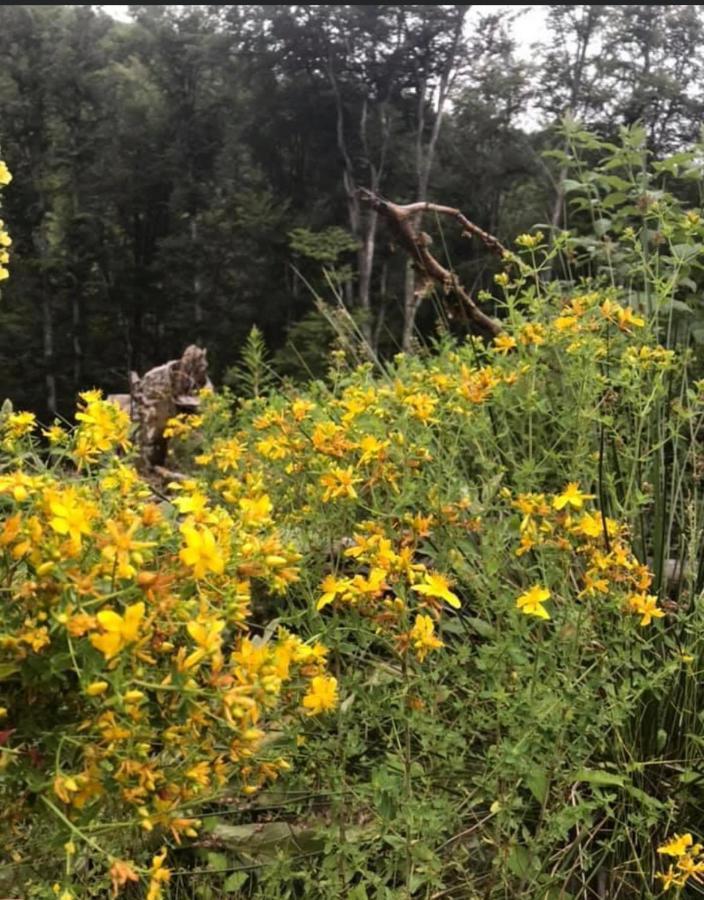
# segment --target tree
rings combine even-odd
[[[463,29],[468,5],[430,7],[426,6],[408,7],[404,27],[404,48],[408,69],[406,89],[414,110],[412,130],[415,201],[427,201],[431,174],[446,107],[465,59],[464,54]],[[404,287],[402,349],[406,351],[410,350],[418,307],[423,296],[421,288],[416,285],[413,268],[409,261],[406,266]]]

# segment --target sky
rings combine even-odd
[[[485,5],[474,7],[477,11],[488,12],[495,10],[507,10],[515,13],[522,10],[522,14],[514,27],[514,33],[517,40],[517,55],[522,58],[529,58],[531,54],[531,45],[542,38],[544,34],[544,23],[548,5]],[[127,5],[110,4],[101,6],[115,18],[124,21],[129,21]]]

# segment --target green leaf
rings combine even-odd
[[[243,887],[246,882],[248,877],[245,872],[233,872],[225,881],[222,887],[223,891],[227,893],[233,893],[238,891]]]
[[[508,859],[508,866],[511,872],[518,877],[525,878],[529,877],[531,873],[531,864],[532,858],[527,848],[520,845],[514,845],[511,850]]]
[[[573,179],[565,178],[562,183],[562,188],[565,194],[574,191],[587,189],[587,185]]]
[[[229,862],[228,858],[225,854],[216,852],[207,852],[207,863],[208,867],[216,872],[223,872],[228,868]]]
[[[368,895],[364,884],[357,884],[348,891],[346,895],[349,900],[368,900]]]
[[[668,316],[672,313],[677,313],[687,315],[693,315],[693,310],[687,303],[678,300],[672,299],[663,304],[658,311],[659,315],[664,316]]]
[[[618,191],[607,195],[602,199],[601,204],[603,208],[609,208],[617,206],[627,201],[628,199],[627,195],[623,192]]]
[[[671,251],[673,257],[680,261],[691,261],[704,252],[704,245],[696,243],[692,244],[686,243],[682,244],[677,244],[672,246]]]
[[[526,779],[526,783],[529,789],[535,798],[540,804],[544,804],[547,795],[549,782],[545,771],[539,770],[530,774]]]
[[[594,230],[596,234],[600,237],[604,235],[610,228],[612,224],[612,220],[607,218],[598,218],[594,223]]]
[[[624,776],[600,770],[581,769],[574,775],[574,780],[578,782],[585,782],[597,786],[607,786],[624,787],[626,783]]]
[[[467,624],[480,636],[489,639],[496,637],[496,632],[494,626],[482,619],[475,617],[467,617],[466,620]]]
[[[687,784],[694,783],[701,780],[702,776],[701,773],[695,771],[690,769],[686,769],[679,777],[680,784]]]
[[[14,675],[20,671],[19,667],[13,663],[0,663],[0,681],[6,680]]]

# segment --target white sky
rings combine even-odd
[[[514,34],[517,40],[517,55],[523,59],[531,57],[531,45],[542,38],[544,34],[545,19],[548,5],[527,5],[481,5],[473,7],[478,11],[506,10],[516,13],[522,10],[522,14],[514,26]],[[103,9],[117,19],[129,22],[128,5],[111,4],[102,6]]]

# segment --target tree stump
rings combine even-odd
[[[167,422],[180,412],[196,413],[200,405],[199,393],[203,388],[213,388],[207,373],[207,350],[191,345],[185,349],[182,357],[151,369],[141,377],[135,372],[130,372],[130,394],[112,394],[108,398],[129,412],[131,420],[137,425],[137,439],[142,466],[149,472],[164,465],[168,450],[168,439],[163,435]]]

